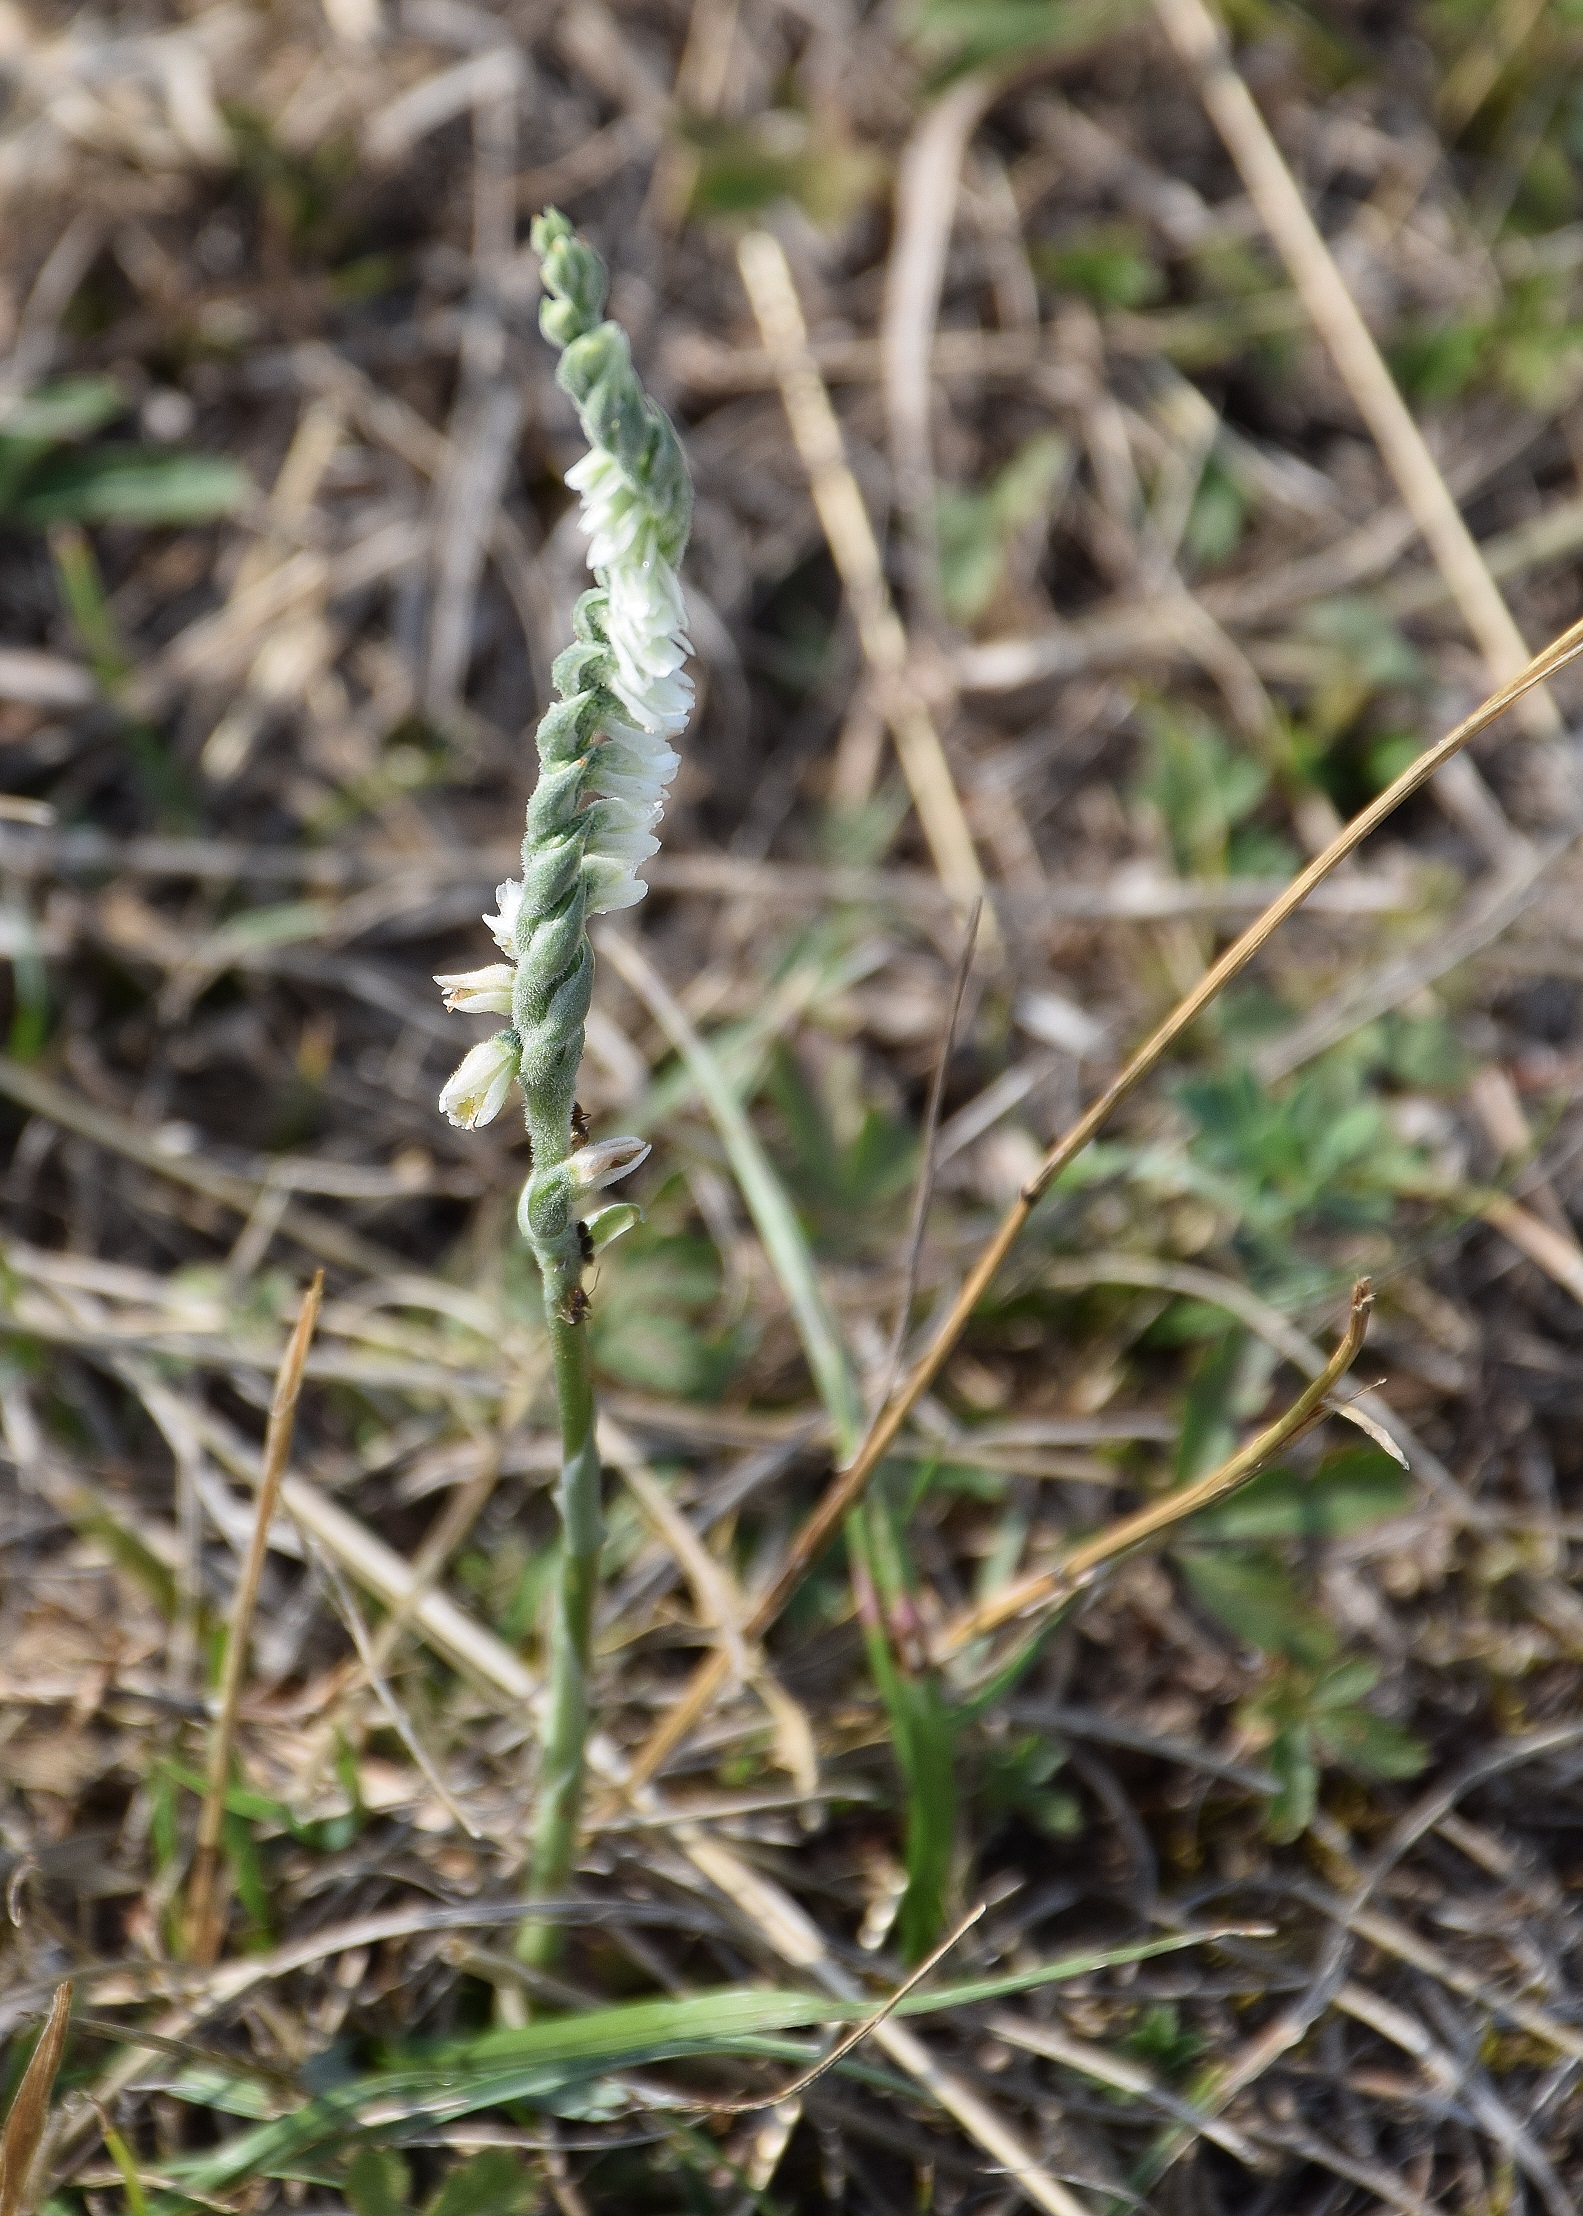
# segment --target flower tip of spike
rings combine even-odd
[[[574,237],[574,228],[569,218],[557,208],[549,206],[533,219],[530,229],[530,241],[533,252],[542,259],[555,245]]]

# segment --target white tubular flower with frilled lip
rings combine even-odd
[[[648,890],[637,873],[659,847],[656,831],[680,758],[668,742],[686,726],[694,692],[684,666],[692,647],[686,634],[684,602],[675,569],[660,549],[654,514],[643,491],[630,483],[614,455],[595,447],[567,473],[566,483],[580,495],[589,564],[605,594],[603,625],[611,659],[610,689],[631,721],[607,720],[601,743],[594,749],[586,789],[592,801],[585,859],[590,914],[634,906]]]
[[[440,1094],[439,1107],[455,1127],[472,1130],[492,1121],[506,1101],[519,1070],[520,1050],[515,1034],[506,1030],[471,1048]]]
[[[516,951],[515,935],[525,888],[520,880],[509,880],[496,888],[498,913],[484,915],[483,921],[503,953],[514,955]]]
[[[581,1193],[601,1190],[625,1177],[641,1165],[651,1151],[649,1143],[637,1137],[623,1136],[585,1146],[572,1156],[569,1164],[577,1191]]]
[[[435,973],[434,982],[441,987],[444,1006],[453,1012],[507,1014],[511,1012],[515,973],[513,964],[491,964],[466,973]]]
[[[683,667],[692,647],[686,635],[683,597],[675,569],[660,550],[653,515],[643,494],[629,484],[615,456],[595,447],[567,473],[566,483],[581,496],[583,529],[589,540],[588,562],[608,594],[607,633],[616,668],[612,689],[643,729],[673,735],[683,728],[690,712],[693,689]]]

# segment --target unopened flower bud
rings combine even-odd
[[[456,1012],[507,1014],[511,1013],[515,970],[509,964],[493,964],[465,973],[436,974],[433,981],[441,987],[446,1008]]]
[[[504,1031],[470,1049],[439,1095],[439,1108],[457,1128],[474,1129],[492,1120],[499,1112],[519,1071],[520,1044],[512,1031]]]
[[[619,1202],[594,1211],[584,1220],[584,1228],[588,1236],[588,1250],[595,1255],[643,1219],[643,1211],[632,1202]]]
[[[624,1177],[639,1166],[651,1151],[648,1142],[631,1136],[608,1139],[582,1148],[569,1157],[566,1166],[572,1173],[577,1191],[584,1192],[602,1189]]]

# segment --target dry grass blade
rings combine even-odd
[[[734,1683],[746,1682],[752,1666],[740,1634],[741,1598],[723,1565],[717,1561],[643,1461],[629,1435],[609,1417],[601,1417],[599,1431],[602,1460],[618,1469],[648,1523],[682,1568],[693,1590],[700,1623],[719,1634],[720,1647],[729,1661]]]
[[[220,1849],[241,1694],[247,1666],[251,1628],[269,1542],[270,1527],[280,1496],[289,1456],[304,1368],[323,1298],[324,1276],[321,1269],[311,1282],[281,1362],[270,1407],[263,1464],[255,1504],[253,1531],[235,1593],[216,1716],[211,1733],[204,1800],[200,1814],[186,1904],[186,1946],[189,1957],[201,1966],[215,1961],[223,1934],[223,1904],[219,1896]]]
[[[835,1532],[944,1363],[1019,1237],[1040,1198],[1230,982],[1244,971],[1283,923],[1302,906],[1309,893],[1345,861],[1396,809],[1525,694],[1583,654],[1583,621],[1558,636],[1515,678],[1490,695],[1477,710],[1418,758],[1332,841],[1228,948],[1155,1030],[1083,1115],[1048,1152],[969,1272],[933,1343],[875,1419],[856,1457],[837,1475],[789,1548],[784,1563],[744,1630],[757,1638],[777,1616]],[[706,1662],[633,1760],[634,1775],[650,1778],[704,1715],[724,1680],[718,1658]]]
[[[862,2043],[875,2034],[984,1915],[987,1903],[977,1903],[892,1993],[875,2012],[842,2037],[823,2059],[776,2091],[750,2099],[707,2103],[706,2114],[744,2114],[793,2102],[837,2066]]]
[[[44,2135],[54,2085],[64,2053],[69,2026],[73,1988],[69,1979],[58,1986],[43,2030],[14,2097],[0,2139],[0,2216],[29,2216],[34,2165]]]
[[[787,415],[833,557],[849,597],[863,652],[882,688],[881,707],[892,728],[903,770],[941,883],[964,902],[984,895],[984,878],[935,721],[908,671],[909,646],[885,579],[882,559],[862,495],[847,461],[840,426],[812,355],[794,282],[780,243],[767,232],[752,232],[738,246],[739,267],[775,369]],[[992,909],[986,920],[986,938],[994,942],[998,931]]]
[[[940,1051],[931,1080],[920,1136],[920,1160],[906,1240],[906,1266],[903,1287],[877,1400],[881,1407],[890,1397],[906,1344],[938,1160],[937,1146],[944,1097],[958,1025],[982,918],[982,902],[975,900],[963,932],[963,942],[941,1037]]]
[[[932,450],[933,344],[964,156],[973,133],[995,94],[996,78],[972,75],[953,86],[919,122],[898,163],[896,185],[896,237],[888,263],[881,341],[893,480],[911,541],[916,599],[931,613],[938,597],[937,492]]]
[[[265,1186],[202,1158],[162,1148],[157,1137],[125,1117],[97,1105],[38,1071],[0,1054],[0,1091],[32,1114],[40,1116],[164,1178],[217,1201],[246,1218],[255,1210]],[[309,1252],[346,1268],[379,1273],[395,1265],[393,1255],[322,1213],[291,1202],[282,1209],[279,1226]]]
[[[1410,413],[1270,131],[1228,55],[1223,34],[1203,0],[1155,0],[1157,13],[1180,57],[1198,75],[1201,96],[1235,163],[1311,317],[1368,426],[1485,659],[1490,675],[1502,681],[1521,669],[1529,651],[1421,433]],[[1556,709],[1541,695],[1531,706],[1532,728],[1548,737],[1561,729]]]
[[[1353,1288],[1347,1331],[1323,1370],[1280,1417],[1203,1478],[1115,1522],[1072,1549],[1052,1570],[1019,1580],[952,1621],[939,1642],[943,1652],[951,1652],[994,1629],[1038,1609],[1062,1603],[1080,1591],[1105,1565],[1233,1493],[1326,1415],[1328,1395],[1351,1367],[1363,1345],[1373,1296],[1366,1279]]]

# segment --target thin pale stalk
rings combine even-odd
[[[187,1899],[187,1953],[192,1961],[205,1966],[215,1961],[223,1933],[223,1902],[219,1895],[219,1858],[231,1764],[250,1637],[274,1513],[279,1500],[291,1445],[303,1372],[322,1302],[324,1274],[320,1269],[310,1284],[279,1368],[270,1410],[252,1534],[238,1583],[225,1655],[217,1714],[210,1743],[205,1795],[199,1822]]]

